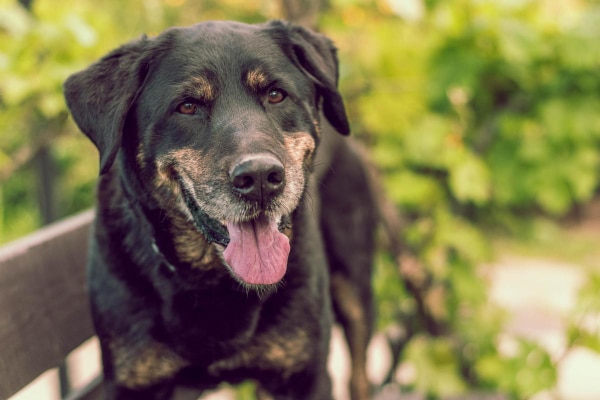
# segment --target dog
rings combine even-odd
[[[260,399],[332,400],[331,381],[326,368],[332,323],[336,321],[343,326],[352,358],[350,390],[352,400],[370,399],[370,387],[365,371],[366,351],[372,329],[373,302],[370,284],[377,218],[375,199],[366,164],[348,136],[351,128],[338,87],[338,60],[333,42],[321,34],[280,20],[255,25],[232,22],[207,22],[188,27],[173,27],[152,38],[144,36],[119,47],[84,70],[70,76],[64,84],[65,96],[74,121],[99,150],[100,174],[97,192],[97,208],[88,263],[88,285],[92,316],[101,347],[105,398],[110,399],[170,399],[180,385],[207,391],[223,382],[255,381]]]

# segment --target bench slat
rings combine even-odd
[[[65,400],[101,400],[103,397],[102,378],[100,375],[84,388],[68,396]],[[174,400],[198,400],[200,396],[201,391],[189,388],[177,388],[174,394]]]
[[[70,394],[65,400],[100,400],[103,398],[102,383],[102,377],[101,375],[97,377],[84,388],[80,390]]]
[[[42,229],[0,249],[0,398],[7,398],[19,390],[43,372],[58,365],[67,354],[93,335],[85,286],[85,268],[89,234],[94,212],[90,210]]]

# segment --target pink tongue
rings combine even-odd
[[[290,246],[288,237],[278,231],[276,221],[262,217],[257,220],[249,222],[227,224],[230,240],[223,254],[225,260],[237,277],[244,282],[257,285],[274,284],[282,279],[286,271]]]

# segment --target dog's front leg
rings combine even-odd
[[[153,340],[137,341],[124,339],[108,341],[101,338],[104,378],[105,400],[167,400],[171,398],[175,387],[174,378],[177,374],[187,363],[164,345]]]

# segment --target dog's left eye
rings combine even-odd
[[[271,89],[268,94],[268,99],[269,103],[274,104],[276,104],[281,102],[285,99],[287,95],[286,94],[283,90],[279,89]]]
[[[187,102],[182,103],[178,106],[177,111],[182,114],[190,115],[196,113],[198,109],[198,105],[196,103],[189,101],[185,101]]]

